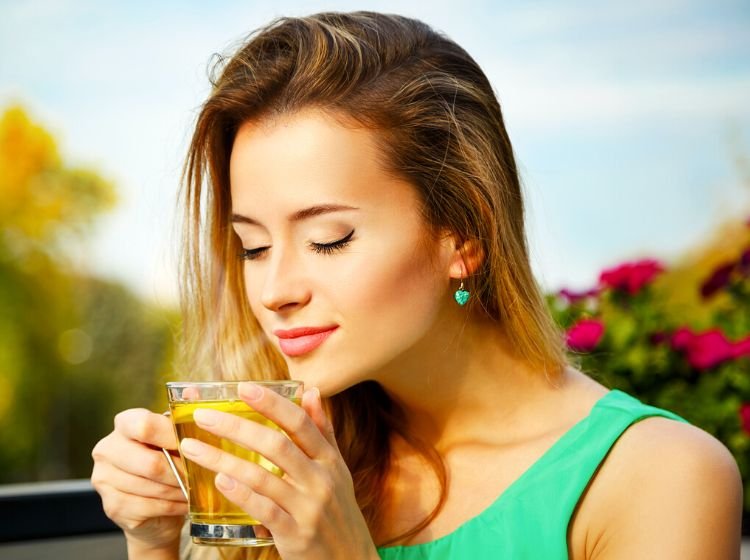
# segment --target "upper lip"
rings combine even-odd
[[[274,330],[273,334],[282,339],[288,339],[312,335],[336,329],[339,325],[330,325],[332,326],[316,327],[311,327],[305,326],[286,330],[280,329]]]

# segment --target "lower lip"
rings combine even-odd
[[[279,337],[279,342],[282,352],[288,356],[293,357],[303,355],[310,352],[320,346],[336,329],[321,332],[315,334],[285,339]]]

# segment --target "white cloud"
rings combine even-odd
[[[636,119],[673,119],[684,120],[698,118],[719,121],[723,119],[744,118],[750,116],[750,105],[746,102],[750,96],[750,77],[740,77],[721,80],[669,80],[641,82],[613,82],[593,79],[551,84],[541,78],[543,73],[527,74],[523,78],[512,74],[507,77],[507,85],[500,89],[500,97],[509,121],[516,127],[532,127],[536,130],[573,125],[584,127],[591,126],[614,126],[628,123]]]

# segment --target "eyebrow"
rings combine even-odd
[[[289,217],[289,221],[296,222],[311,218],[317,216],[334,212],[353,210],[357,210],[360,208],[345,205],[335,204],[324,204],[302,209],[294,213]],[[230,220],[234,223],[243,223],[255,225],[262,225],[252,218],[238,214],[233,213]]]

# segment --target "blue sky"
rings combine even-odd
[[[193,118],[207,91],[206,67],[213,52],[225,52],[245,34],[279,15],[301,15],[326,10],[372,9],[418,17],[458,41],[483,67],[498,94],[523,175],[529,209],[528,225],[534,266],[545,288],[585,287],[594,282],[600,268],[647,255],[672,261],[707,237],[721,221],[750,214],[750,190],[733,164],[729,138],[734,133],[746,155],[750,155],[750,4],[745,0],[674,0],[619,2],[548,1],[504,2],[300,2],[113,2],[61,0],[18,1],[0,0],[0,106],[19,100],[60,139],[63,152],[70,161],[93,167],[117,183],[122,201],[117,210],[100,221],[90,242],[75,257],[77,264],[94,273],[123,280],[141,294],[165,303],[174,295],[175,200],[178,176]]]

